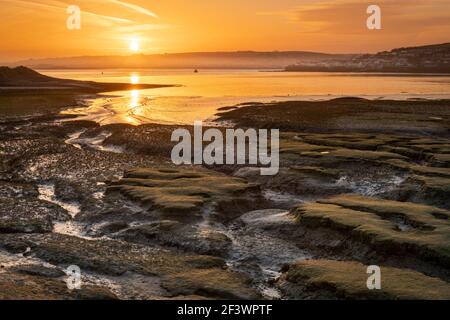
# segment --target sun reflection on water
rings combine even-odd
[[[449,97],[450,77],[422,76],[366,76],[357,74],[260,72],[260,70],[221,70],[201,71],[198,75],[189,70],[154,70],[150,71],[129,69],[110,76],[101,74],[101,70],[77,71],[53,71],[45,74],[56,77],[104,82],[127,83],[132,89],[114,92],[112,97],[100,97],[87,101],[88,107],[77,107],[64,111],[65,114],[80,114],[80,119],[95,121],[103,125],[114,123],[126,123],[137,125],[145,123],[182,124],[192,125],[195,120],[200,119],[207,121],[215,118],[221,107],[227,107],[251,101],[269,103],[275,101],[308,100],[326,100],[343,96],[359,96],[371,99],[379,98],[404,100],[410,98],[444,99]],[[180,84],[181,86],[147,89],[137,89],[138,84]]]
[[[142,114],[142,107],[140,103],[140,91],[138,90],[131,90],[130,95],[129,108],[126,117],[126,121],[130,124],[136,125],[140,124],[140,119],[136,118]]]
[[[130,108],[135,108],[139,106],[140,95],[140,91],[138,90],[132,90],[130,95],[131,99],[130,100]]]

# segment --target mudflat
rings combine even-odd
[[[171,133],[177,126],[150,124],[135,126],[125,124],[101,125],[60,114],[57,110],[10,116],[0,123],[0,255],[2,263],[0,274],[0,290],[5,298],[89,299],[93,298],[118,299],[249,299],[253,298],[324,299],[448,299],[450,291],[449,187],[450,183],[450,102],[446,100],[397,101],[345,98],[316,102],[285,102],[265,104],[246,104],[221,110],[217,123],[219,127],[224,120],[239,128],[280,128],[280,173],[275,176],[260,176],[258,168],[243,166],[174,166],[170,159]],[[70,265],[78,265],[82,269],[83,291],[71,293],[65,289],[65,269]],[[380,291],[370,291],[365,286],[367,265],[379,265],[387,282]],[[35,283],[36,290],[32,296],[24,282]]]

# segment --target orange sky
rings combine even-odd
[[[138,39],[141,53],[153,53],[200,51],[273,50],[303,50],[340,53],[373,52],[397,47],[446,42],[450,42],[450,0],[444,0],[337,0],[331,1],[311,0],[106,0],[1,0],[0,37],[0,61],[9,61],[17,59],[64,56],[130,54],[130,39]],[[366,27],[366,9],[369,4],[378,4],[382,10],[382,30],[369,31]],[[66,28],[67,8],[70,4],[77,5],[82,9],[82,21],[81,30],[70,31]]]

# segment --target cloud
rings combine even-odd
[[[38,2],[40,1],[24,0],[3,0],[17,6],[27,6],[25,7],[32,6],[37,6],[49,9],[62,9],[63,7],[53,4],[48,4],[51,3],[57,3],[54,1],[50,1],[46,3]]]
[[[154,18],[158,18],[158,16],[156,14],[149,10],[145,8],[138,5],[133,4],[122,1],[116,0],[109,0],[113,3],[128,8],[137,12]]]
[[[311,50],[331,52],[375,52],[402,46],[409,46],[448,42],[450,31],[450,0],[377,0],[375,3],[381,7],[382,30],[369,30],[366,26],[366,21],[369,16],[366,11],[367,7],[374,2],[369,0],[365,1],[357,0],[319,0],[295,5],[284,9],[261,11],[256,14],[264,19],[276,21],[284,24],[284,27],[293,39],[308,46]]]
[[[55,10],[59,11],[61,10],[65,12],[67,8],[70,4],[62,1],[54,0],[35,1],[31,0],[2,0],[11,3],[14,5],[29,7],[30,6],[34,6],[44,8],[50,10]],[[82,14],[92,18],[103,20],[104,21],[96,21],[102,24],[102,22],[128,23],[134,22],[131,20],[113,16],[104,15],[89,11],[85,10],[82,10]],[[92,20],[93,23],[97,20]]]
[[[116,28],[115,30],[119,32],[123,32],[124,33],[149,31],[158,30],[162,30],[170,28],[170,26],[169,25],[159,24],[141,24],[143,25],[139,25],[121,26]]]
[[[114,22],[123,23],[133,23],[133,21],[132,20],[116,17],[103,15],[91,12],[83,11],[82,12],[83,14],[90,15],[90,16],[99,18],[107,20]]]
[[[324,1],[295,8],[286,13],[289,22],[299,25],[299,32],[309,33],[313,32],[324,34],[367,34],[368,31],[365,23],[368,16],[365,10],[370,3],[352,0],[345,1]],[[390,35],[413,34],[420,32],[425,32],[438,26],[447,29],[450,25],[450,2],[447,0],[443,1],[439,0],[432,1],[426,0],[399,0],[394,2],[383,0],[378,0],[378,4],[381,8],[383,30],[388,30]]]

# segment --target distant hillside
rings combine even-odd
[[[31,69],[21,66],[14,68],[4,67],[0,67],[0,84],[16,83],[23,81],[32,81],[45,82],[53,80],[53,78],[43,75]]]
[[[284,51],[262,52],[249,51],[229,52],[205,52],[162,54],[121,56],[91,56],[41,59],[31,59],[11,64],[11,66],[21,65],[36,69],[79,69],[142,68],[177,68],[200,69],[279,69],[289,71],[314,71],[337,72],[397,72],[438,73],[450,73],[450,43],[430,45],[415,47],[399,48],[374,54],[330,54],[301,51]]]
[[[393,53],[398,53],[405,52],[422,54],[431,52],[436,53],[448,53],[450,49],[450,43],[444,43],[442,44],[438,44],[421,46],[413,47],[407,47],[397,48],[390,51],[388,52]],[[380,52],[382,53],[377,53],[379,54],[388,53],[386,52]]]
[[[19,61],[11,66],[22,65],[37,69],[53,68],[60,69],[93,68],[107,69],[108,68],[179,68],[202,69],[212,68],[229,69],[237,68],[270,69],[282,69],[286,66],[301,61],[306,61],[310,62],[319,60],[334,59],[348,59],[349,55],[336,55],[320,53],[299,51],[279,52],[263,52],[244,51],[240,52],[208,52],[186,53],[143,55],[120,56],[93,56],[43,59]]]
[[[349,72],[393,72],[416,73],[450,73],[450,43],[441,44],[416,47],[399,48],[374,54],[357,55],[346,59],[333,59],[312,61],[310,62],[300,61],[286,67],[285,71],[304,71]]]

